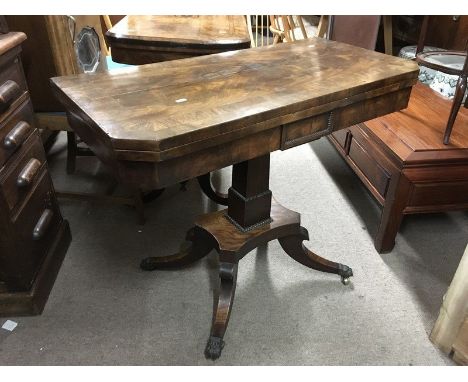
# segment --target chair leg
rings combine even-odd
[[[458,81],[450,113],[445,132],[444,137],[444,144],[448,145],[453,125],[454,123],[462,102],[467,86],[467,76],[460,76]]]
[[[66,168],[67,174],[71,174],[75,172],[76,166],[77,146],[75,133],[73,132],[67,131],[67,161]]]
[[[137,216],[137,224],[140,225],[144,225],[145,223],[144,206],[142,192],[141,190],[138,190],[134,192],[134,203]]]

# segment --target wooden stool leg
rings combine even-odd
[[[458,80],[456,89],[450,113],[445,132],[444,137],[444,144],[448,145],[453,126],[459,110],[461,106],[462,102],[467,86],[467,77],[462,75]],[[467,101],[468,103],[468,96]],[[468,62],[468,57],[467,60]]]
[[[223,338],[226,331],[233,303],[236,288],[238,263],[221,262],[219,268],[219,275],[220,279],[219,290],[219,294],[215,300],[211,333],[206,346],[205,353],[206,358],[215,360],[220,357],[224,344]]]
[[[392,181],[389,187],[386,200],[384,205],[378,230],[374,241],[374,245],[378,253],[390,252],[393,248],[395,243],[395,238],[400,226],[403,216],[404,207],[406,207],[410,192],[411,185],[403,174],[393,176],[398,179]]]
[[[71,174],[75,172],[76,164],[77,148],[76,137],[74,132],[67,131],[67,161],[66,170],[68,174]]]

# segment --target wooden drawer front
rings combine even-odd
[[[5,265],[7,269],[7,282],[10,287],[12,286],[16,289],[21,289],[28,290],[34,280],[35,275],[41,264],[58,230],[60,223],[62,220],[51,182],[48,172],[44,170],[40,175],[39,179],[27,203],[13,223],[15,235],[15,253],[7,257],[8,261]]]
[[[0,123],[0,169],[11,155],[20,148],[22,144],[27,139],[34,129],[34,115],[31,101],[28,98],[27,102],[22,103],[19,107],[8,116],[4,121]]]
[[[349,150],[349,157],[358,168],[382,197],[385,197],[390,178],[389,174],[376,162],[376,160],[369,155],[364,147],[353,137],[352,137]]]
[[[468,180],[461,180],[459,181],[439,182],[415,183],[408,205],[413,207],[432,206],[437,206],[440,208],[441,205],[445,206],[456,205],[468,205]]]
[[[288,149],[319,138],[331,132],[333,128],[331,121],[331,113],[325,113],[320,115],[283,125],[282,129],[281,144],[281,149],[283,150]]]
[[[2,116],[1,114],[7,113],[18,98],[19,98],[27,91],[27,87],[20,61],[17,57],[11,62],[0,68],[0,120]]]
[[[24,199],[31,191],[37,181],[38,177],[42,170],[46,161],[44,150],[36,129],[36,132],[29,137],[19,152],[12,157],[8,165],[3,168],[0,172],[0,187],[10,211],[14,211],[15,207],[19,207]]]
[[[331,134],[336,141],[341,147],[342,149],[346,151],[346,142],[349,132],[349,130],[347,129],[342,129]]]
[[[338,108],[331,112],[326,112],[322,114],[291,123],[285,124],[282,127],[281,149],[283,150],[314,140],[331,133],[374,118],[405,108],[408,103],[411,87],[400,89],[369,99],[364,98],[345,106]]]

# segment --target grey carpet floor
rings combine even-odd
[[[302,223],[310,233],[309,248],[324,257],[350,265],[355,270],[352,284],[344,287],[337,276],[309,270],[285,255],[276,241],[249,254],[240,262],[237,292],[230,323],[225,338],[226,344],[221,358],[214,363],[204,359],[203,352],[210,328],[213,292],[217,277],[215,252],[186,270],[143,272],[137,267],[142,258],[151,255],[166,255],[177,251],[195,216],[219,208],[202,195],[195,180],[190,182],[185,193],[175,185],[147,207],[147,223],[142,227],[136,225],[135,214],[131,207],[66,200],[60,200],[63,216],[70,221],[73,239],[43,314],[35,317],[12,317],[19,325],[12,333],[0,329],[0,365],[297,365],[451,365],[452,361],[433,346],[427,337],[437,317],[440,305],[468,240],[468,214],[464,212],[411,216],[405,218],[392,253],[380,255],[374,250],[372,238],[379,219],[380,209],[326,139],[285,151],[272,154],[271,187],[277,200],[289,208],[302,213]],[[76,175],[65,175],[65,143],[62,135],[48,157],[55,185],[58,190],[104,191],[109,183],[109,176],[95,158],[79,158]],[[230,178],[230,168],[215,173],[214,180],[218,187],[227,189]]]

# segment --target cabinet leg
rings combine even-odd
[[[399,229],[403,216],[403,211],[407,204],[410,193],[411,186],[410,184],[404,175],[400,174],[399,176],[389,187],[388,195],[383,208],[381,218],[374,242],[374,245],[378,253],[383,253],[391,251],[395,244],[395,239]]]

